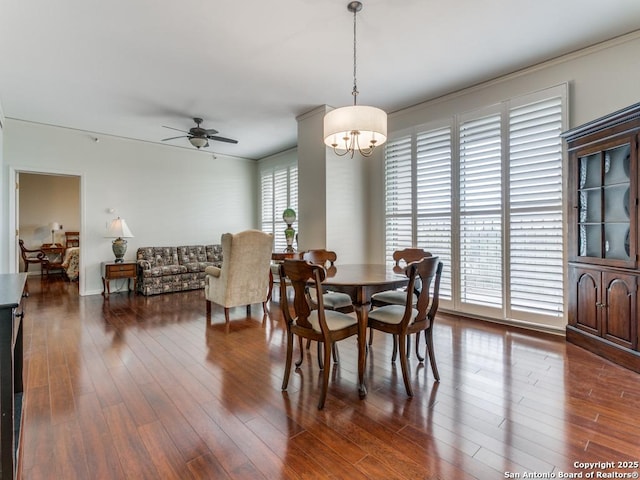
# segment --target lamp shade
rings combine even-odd
[[[352,140],[353,133],[358,135],[355,141],[362,150],[374,146],[379,146],[385,143],[387,138],[387,113],[376,107],[357,105],[336,108],[324,116],[324,143],[328,146],[339,149],[347,149]]]
[[[193,136],[189,138],[190,143],[195,147],[199,149],[199,148],[208,146],[208,139],[204,137],[199,137]]]
[[[112,220],[107,230],[106,237],[115,238],[133,238],[134,236],[127,225],[124,219],[118,218]]]

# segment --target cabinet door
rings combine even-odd
[[[570,295],[569,324],[595,335],[600,335],[600,320],[601,314],[599,288],[600,290],[600,271],[595,269],[575,267],[570,267],[570,282],[571,288]]]
[[[591,146],[573,153],[570,180],[574,186],[574,208],[570,216],[571,225],[570,229],[571,237],[570,253],[572,260],[598,264],[634,268],[636,263],[635,233],[636,229],[636,183],[635,179],[637,146],[635,137],[624,137]]]
[[[637,285],[637,276],[605,271],[602,275],[602,300],[603,308],[606,313],[603,317],[602,326],[602,336],[608,340],[628,348],[636,349],[637,343],[637,337],[636,333],[637,323],[636,299]]]

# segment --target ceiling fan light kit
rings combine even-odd
[[[335,109],[325,115],[324,120],[324,143],[333,149],[334,153],[339,156],[350,155],[352,159],[356,151],[365,157],[369,157],[377,146],[384,144],[387,138],[387,113],[376,107],[357,105],[357,97],[359,93],[357,87],[356,13],[362,10],[363,4],[358,1],[351,1],[346,8],[353,13],[353,105]]]
[[[238,144],[237,140],[215,135],[219,132],[214,129],[205,129],[200,126],[203,121],[202,118],[195,117],[193,119],[196,125],[187,131],[180,130],[173,127],[163,126],[167,128],[185,133],[187,135],[166,138],[161,141],[166,141],[181,138],[187,138],[192,145],[198,149],[210,146],[209,145],[209,140],[219,141],[227,143]]]

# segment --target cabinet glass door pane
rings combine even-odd
[[[629,236],[630,230],[628,224],[605,224],[605,258],[614,259],[629,260]]]
[[[604,217],[604,222],[618,222],[629,223],[629,202],[630,188],[628,184],[624,185],[605,187],[604,192],[604,204],[605,208]]]
[[[602,257],[601,225],[580,225],[579,230],[579,256],[596,257]]]
[[[580,182],[579,187],[580,189],[587,188],[599,187],[602,185],[601,170],[601,153],[596,153],[580,158]]]
[[[611,149],[605,151],[604,160],[604,172],[605,170],[604,181],[604,185],[625,184],[629,184],[630,178],[630,144],[624,144],[624,145]]]

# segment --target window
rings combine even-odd
[[[565,92],[562,86],[528,96],[507,100],[498,105],[445,120],[437,126],[418,128],[390,139],[386,147],[385,164],[386,202],[386,257],[389,262],[394,250],[411,246],[425,249],[441,258],[445,266],[442,279],[440,296],[445,306],[458,311],[497,318],[533,321],[563,316],[563,225],[562,200],[562,145],[560,135],[564,121]]]
[[[261,171],[261,195],[262,199],[261,220],[261,230],[274,235],[274,251],[284,251],[286,247],[286,241],[284,236],[284,232],[286,225],[282,218],[282,214],[285,209],[289,207],[298,213],[298,200],[297,187],[298,183],[297,172],[297,166],[280,166]],[[295,222],[292,227],[297,231],[297,222]]]

